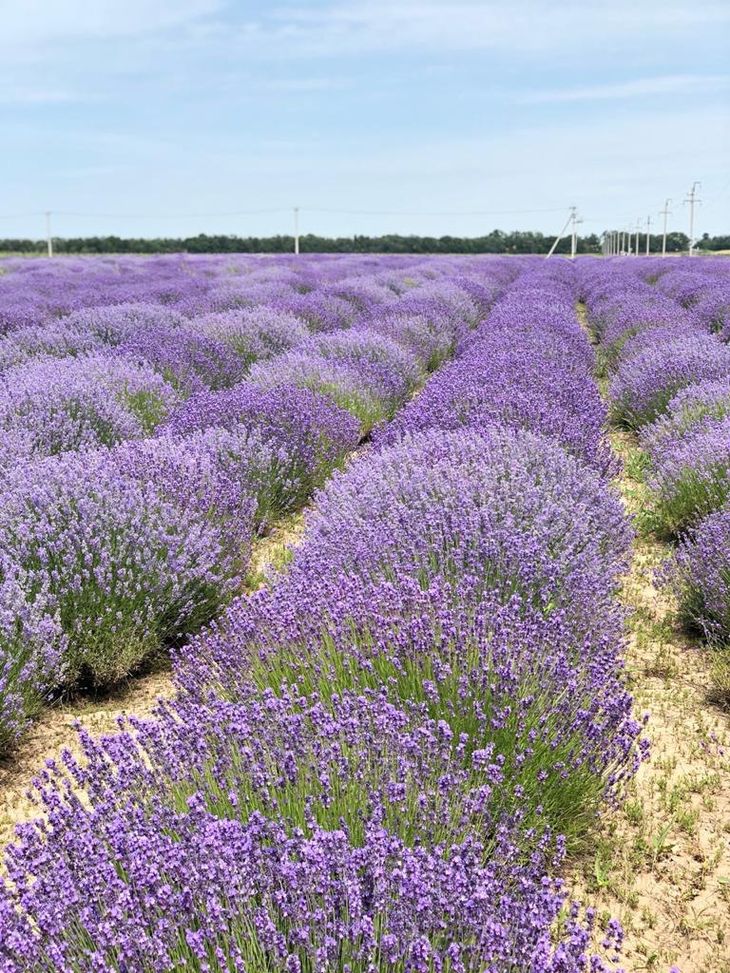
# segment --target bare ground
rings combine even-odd
[[[627,465],[617,484],[629,511],[637,517],[639,529],[632,569],[625,580],[622,599],[632,612],[626,666],[638,713],[648,712],[652,755],[633,781],[622,806],[606,814],[595,842],[595,851],[575,868],[571,877],[575,897],[597,908],[599,915],[619,917],[627,933],[622,966],[630,973],[656,970],[665,973],[672,964],[684,973],[730,973],[730,718],[711,702],[711,661],[700,645],[685,636],[674,618],[675,607],[669,595],[655,584],[654,572],[672,550],[640,525],[648,506],[647,489],[635,474],[637,449],[632,435],[614,431],[611,444]]]
[[[76,726],[79,722],[96,737],[116,732],[118,719],[123,715],[144,718],[151,715],[158,699],[170,697],[174,690],[171,667],[168,659],[160,659],[152,670],[143,675],[130,678],[110,692],[93,696],[76,696],[45,710],[5,761],[0,762],[0,850],[13,839],[15,826],[38,816],[39,810],[28,793],[34,779],[43,769],[46,761],[65,748],[79,755]],[[244,583],[245,590],[253,590],[265,584],[272,573],[282,568],[288,561],[292,547],[297,543],[303,530],[304,518],[301,513],[282,520],[267,535],[254,542],[249,572]]]

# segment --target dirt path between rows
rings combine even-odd
[[[637,517],[638,532],[632,568],[623,585],[622,599],[631,613],[625,663],[638,714],[648,713],[652,755],[633,781],[621,807],[607,813],[598,832],[592,852],[572,875],[575,896],[598,910],[600,916],[617,916],[627,932],[622,964],[628,973],[668,970],[673,964],[683,973],[730,973],[730,718],[710,701],[710,662],[701,646],[685,636],[674,618],[675,606],[667,592],[656,585],[655,572],[671,553],[671,547],[641,528],[642,513],[648,509],[648,489],[632,471],[637,469],[638,448],[633,435],[614,430],[610,439],[625,468],[616,482],[629,512]]]
[[[113,692],[94,697],[80,696],[45,710],[24,736],[19,745],[0,765],[0,852],[13,838],[15,826],[38,816],[38,808],[28,794],[34,778],[44,769],[46,760],[55,756],[64,748],[79,755],[76,726],[79,722],[96,737],[116,732],[119,717],[133,715],[141,719],[151,715],[158,699],[170,697],[175,692],[169,660],[161,660],[154,669],[143,675],[129,678]],[[305,520],[301,513],[282,520],[265,537],[255,540],[245,587],[249,592],[266,583],[269,574],[285,564],[293,547],[301,537]]]

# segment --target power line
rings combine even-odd
[[[437,211],[415,210],[388,210],[344,209],[325,207],[296,206],[298,212],[323,213],[341,215],[356,215],[451,216],[522,215],[563,212],[565,207],[525,209],[481,210],[445,210]],[[94,219],[98,218],[131,219],[192,219],[282,213],[291,210],[285,207],[272,207],[266,208],[190,213],[165,213],[93,212],[55,209],[53,213],[60,216]],[[44,215],[46,211],[29,211],[24,213],[8,214],[0,215],[0,219],[13,219]]]
[[[271,208],[200,213],[162,214],[138,213],[93,213],[78,211],[53,210],[58,215],[81,218],[126,219],[196,219],[251,215],[271,214],[287,212],[287,208],[283,207]]]
[[[415,216],[476,216],[499,215],[526,215],[542,213],[551,213],[564,212],[564,207],[538,209],[484,210],[454,211],[418,211],[396,210],[350,210],[316,207],[301,207],[303,211],[319,213],[325,213],[343,215],[392,215]]]

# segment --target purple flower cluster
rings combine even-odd
[[[265,389],[274,389],[283,385],[292,385],[313,390],[329,397],[339,406],[353,414],[360,422],[363,434],[368,433],[377,422],[391,416],[414,387],[421,374],[414,356],[392,339],[364,329],[313,336],[290,352],[278,356],[271,363],[254,365],[248,374],[251,383]]]
[[[240,427],[258,432],[282,458],[277,480],[281,498],[276,511],[281,514],[300,507],[315,488],[321,485],[359,441],[360,429],[356,419],[324,396],[299,387],[282,385],[268,391],[244,381],[229,390],[196,394],[174,411],[167,422],[160,430],[160,434],[177,436],[212,427],[234,430]]]
[[[649,483],[655,495],[656,510],[663,528],[672,534],[677,534],[706,515],[722,507],[730,498],[730,415],[722,419],[706,421],[678,438],[667,438],[653,455],[652,469],[649,475]]]
[[[456,362],[447,366],[429,382],[428,393],[417,398],[385,429],[379,441],[392,444],[401,436],[428,428],[481,430],[497,423],[537,432],[554,439],[576,456],[605,473],[614,465],[601,435],[607,415],[592,377],[593,352],[577,321],[571,288],[542,271],[523,276],[497,303],[484,323],[472,334]]]
[[[584,274],[583,286],[590,316],[600,336],[613,342],[611,360],[616,369],[610,392],[615,416],[629,425],[640,427],[640,441],[648,461],[647,481],[652,490],[655,520],[660,529],[679,538],[679,546],[663,577],[675,593],[683,621],[712,641],[726,644],[730,636],[730,513],[730,360],[725,341],[730,303],[730,276],[722,261],[676,262],[668,269],[662,262],[653,274],[654,286],[640,279],[631,261],[595,266]],[[643,322],[660,305],[664,319],[642,327],[629,324],[631,316]]]
[[[153,304],[143,303],[123,303],[118,305],[98,306],[78,311],[63,319],[63,324],[72,329],[93,335],[105,344],[113,346],[119,344],[136,333],[148,329],[168,329],[183,325],[185,319],[176,311]]]
[[[662,340],[664,336],[661,332],[654,343],[622,361],[611,384],[610,391],[613,412],[616,418],[630,427],[640,427],[663,413],[672,397],[681,389],[696,383],[730,376],[730,350],[711,335],[692,335]]]
[[[117,351],[124,358],[146,362],[162,375],[164,379],[183,394],[188,395],[208,389],[216,390],[230,387],[244,379],[245,365],[237,354],[227,344],[198,332],[189,327],[150,327],[136,331],[118,346]]]
[[[0,376],[0,450],[4,463],[10,466],[34,457],[48,456],[71,450],[79,450],[141,437],[148,433],[162,420],[178,401],[178,393],[148,364],[97,353],[57,360],[49,359],[28,362],[10,369]]]
[[[682,619],[688,627],[698,631],[711,641],[726,649],[730,640],[730,510],[726,507],[710,514],[684,536],[680,543],[674,562],[669,568],[666,579],[672,587],[677,598]]]
[[[0,282],[7,308],[24,303],[36,310],[39,324],[11,314],[0,347],[0,439],[8,526],[0,577],[0,611],[6,620],[0,652],[2,746],[9,745],[48,691],[75,677],[106,683],[124,674],[159,644],[195,627],[229,597],[234,575],[243,569],[252,528],[261,532],[279,515],[299,508],[360,440],[359,422],[322,395],[287,385],[268,391],[239,382],[251,357],[275,357],[294,345],[310,343],[323,358],[338,357],[367,372],[383,398],[396,399],[420,377],[420,356],[411,343],[425,342],[424,359],[445,341],[446,354],[454,347],[454,322],[437,335],[441,320],[406,321],[399,313],[381,329],[372,315],[354,328],[366,293],[378,307],[397,306],[400,296],[432,282],[407,260],[374,275],[370,262],[300,262],[289,271],[282,263],[250,261],[232,268],[219,261],[146,260],[12,263]],[[178,595],[159,592],[164,571],[174,574],[181,529],[190,530],[191,545],[179,565],[181,587],[190,573],[201,605],[182,626],[187,607],[164,608],[165,622],[158,621],[159,604]],[[460,287],[452,287],[442,304],[462,300],[470,286],[484,303],[498,292],[501,263],[495,262],[495,281],[482,284],[462,268]],[[337,316],[316,323],[331,335],[310,338],[309,321],[282,306],[299,296],[310,309],[327,309]],[[162,552],[149,557],[153,578],[146,583],[134,553],[149,552],[156,543]],[[149,490],[149,522],[133,520],[133,508],[144,505]],[[83,594],[61,602],[61,592],[75,587]],[[62,568],[49,561],[49,546],[65,561]],[[156,439],[144,439],[172,411]],[[31,553],[22,554],[25,531]],[[61,453],[58,463],[38,462]]]
[[[564,901],[558,883],[539,875],[540,843],[532,855],[522,859],[503,830],[496,835],[489,850],[502,867],[484,866],[486,847],[472,836],[453,844],[408,844],[375,819],[362,826],[362,839],[354,846],[343,823],[333,828],[317,825],[313,810],[306,814],[305,827],[292,830],[258,812],[242,821],[209,811],[198,793],[188,798],[180,812],[166,805],[164,790],[154,813],[129,815],[101,782],[111,774],[142,765],[135,752],[123,754],[121,744],[115,763],[91,752],[93,776],[74,766],[73,772],[95,790],[95,813],[83,815],[64,781],[47,786],[45,798],[54,829],[66,829],[66,861],[31,878],[25,865],[48,853],[42,833],[28,827],[7,862],[26,911],[18,914],[11,900],[0,898],[0,923],[5,933],[0,949],[2,971],[152,970],[253,971],[349,970],[358,973],[374,969],[428,973],[433,970],[476,971],[487,969],[558,973],[583,970],[594,917],[580,924],[577,907],[570,910],[560,944],[552,943],[549,930]],[[393,717],[388,713],[372,721],[375,740]],[[399,807],[398,783],[394,781],[388,804]],[[283,779],[298,774],[294,754]],[[610,929],[610,945],[620,946],[620,930]],[[327,733],[322,742],[334,752],[338,744]],[[597,960],[590,967],[597,973],[607,968]],[[391,730],[381,750],[393,745]],[[417,736],[410,748],[423,746]]]
[[[17,564],[8,563],[3,567],[0,585],[0,754],[4,753],[14,744],[25,728],[28,720],[37,713],[45,697],[63,677],[68,642],[59,620],[49,608],[52,602],[47,585],[41,583],[33,593],[28,574]]]
[[[35,609],[38,605],[37,593],[43,593],[43,610],[61,628],[67,641],[62,674],[47,675],[56,681],[83,678],[97,684],[112,683],[136,667],[165,641],[176,640],[209,619],[233,591],[250,543],[254,500],[232,477],[225,478],[206,455],[194,456],[194,444],[186,444],[185,455],[176,466],[168,448],[165,462],[156,462],[154,478],[130,472],[130,450],[118,461],[113,451],[66,455],[24,465],[6,478],[0,510],[0,575],[23,580],[22,590]],[[145,475],[150,464],[147,449],[140,453]]]
[[[579,269],[581,295],[586,306],[592,330],[600,341],[597,357],[598,370],[604,374],[613,373],[618,365],[632,354],[632,350],[641,350],[656,343],[654,335],[658,332],[678,338],[706,332],[695,316],[682,308],[673,300],[652,286],[629,263],[613,262],[609,264],[582,265]]]
[[[328,576],[357,575],[364,584],[403,576],[417,577],[425,587],[438,578],[455,583],[468,576],[476,599],[486,590],[506,601],[516,596],[527,609],[559,616],[581,640],[595,626],[597,618],[609,619],[616,576],[626,568],[626,557],[631,538],[620,502],[608,492],[603,482],[555,444],[529,433],[508,431],[497,426],[479,431],[442,432],[439,428],[409,437],[339,476],[318,496],[316,510],[309,520],[305,541],[290,567],[282,588],[290,601],[289,585],[301,586],[303,578],[318,579],[316,587],[327,598]]]
[[[0,373],[34,359],[53,358],[64,358],[98,351],[104,348],[104,343],[100,337],[82,327],[75,327],[64,322],[51,323],[44,326],[30,325],[0,337]]]
[[[706,381],[691,385],[681,390],[670,400],[664,413],[657,419],[643,428],[641,432],[641,445],[655,462],[659,461],[663,450],[666,445],[674,443],[706,427],[714,421],[730,415],[730,377],[721,379]]]
[[[14,475],[0,508],[0,569],[18,600],[42,591],[50,633],[72,675],[113,679],[123,644],[138,660],[163,640],[182,640],[174,655],[178,695],[147,722],[132,721],[101,742],[82,734],[83,758],[50,762],[37,785],[46,818],[19,828],[0,887],[0,973],[162,971],[307,973],[389,971],[396,973],[578,973],[608,969],[589,953],[595,917],[570,906],[555,870],[637,766],[645,750],[621,672],[622,617],[614,597],[632,534],[607,480],[600,401],[589,377],[594,355],[574,313],[575,269],[523,261],[345,262],[323,259],[249,265],[196,287],[165,275],[151,293],[193,321],[204,305],[241,317],[253,292],[268,307],[285,308],[287,292],[306,296],[318,290],[350,305],[354,316],[321,323],[296,346],[252,367],[249,380],[226,390],[195,393],[175,410],[155,438],[43,460]],[[317,494],[301,547],[268,589],[235,599],[206,632],[182,641],[230,595],[257,520],[324,480],[362,431],[394,410],[452,349],[458,358],[427,381],[392,435],[387,431]],[[621,929],[611,923],[605,943],[620,949]],[[45,690],[28,675],[29,698]]]
[[[676,392],[695,383],[722,378],[730,374],[730,358],[726,347],[709,333],[723,326],[709,307],[699,314],[694,306],[703,295],[727,288],[730,281],[715,263],[699,273],[693,269],[657,267],[654,285],[648,283],[629,260],[581,268],[581,289],[593,328],[601,343],[599,360],[604,370],[613,373],[610,394],[614,419],[632,428],[640,427],[661,415]]]
[[[238,356],[245,366],[277,356],[305,341],[309,334],[306,324],[292,313],[265,306],[237,309],[213,313],[195,319],[195,328],[201,334],[230,347]]]

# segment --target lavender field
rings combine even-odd
[[[30,728],[67,697],[115,687],[161,656],[172,657],[174,692],[148,719],[128,718],[115,734],[98,737],[81,728],[78,752],[55,754],[34,784],[38,819],[19,824],[0,874],[0,973],[593,973],[668,968],[681,947],[677,938],[645,966],[622,914],[568,894],[578,861],[593,861],[608,822],[635,794],[651,761],[652,724],[635,701],[638,678],[626,655],[633,622],[625,581],[641,542],[662,544],[662,560],[652,580],[704,668],[708,708],[730,704],[730,262],[714,259],[361,256],[233,257],[5,259],[0,265],[0,756],[10,767]],[[289,517],[304,512],[304,536],[253,594],[244,585],[257,544]],[[643,509],[628,509],[617,484],[628,468],[642,489]],[[617,435],[631,452],[617,456]]]

